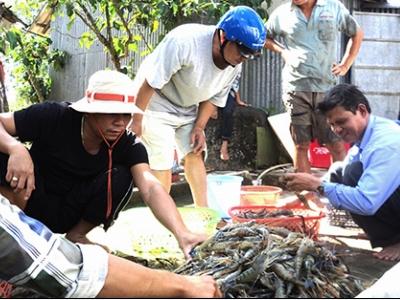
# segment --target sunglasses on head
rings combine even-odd
[[[236,42],[237,46],[238,46],[239,52],[241,56],[247,59],[253,59],[260,56],[261,55],[261,51],[256,52],[253,50],[240,43]]]

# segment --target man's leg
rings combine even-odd
[[[155,170],[151,169],[152,173],[160,182],[168,193],[170,193],[172,178],[172,171],[170,170]]]
[[[309,92],[289,92],[283,95],[283,101],[287,111],[289,112],[291,118],[290,131],[295,146],[293,164],[297,172],[305,172],[310,173],[310,164],[308,158],[308,151],[310,142],[313,137],[312,132],[313,118],[312,97],[313,93]]]
[[[89,233],[92,229],[96,227],[96,225],[88,222],[82,219],[73,227],[73,228],[69,230],[65,236],[65,238],[66,238],[72,242],[76,243],[85,244],[95,244],[100,246],[106,250],[108,252],[110,252],[110,249],[106,246],[99,243],[96,243],[87,238],[87,233]]]
[[[224,108],[220,109],[221,113],[222,120],[221,121],[221,134],[222,144],[220,150],[220,156],[221,160],[229,160],[229,156],[228,145],[232,135],[233,127],[233,114],[235,110],[236,106],[235,96],[231,94],[231,91],[228,96],[227,102]]]
[[[308,151],[310,143],[308,142],[303,142],[305,143],[295,144],[294,163],[294,167],[297,172],[303,172],[310,173],[311,171],[310,164],[308,158]]]
[[[20,209],[24,210],[26,206],[27,202],[28,201],[24,199],[25,194],[25,190],[23,190],[17,193],[14,192],[11,187],[7,186],[0,186],[0,194],[1,194],[8,199],[9,199],[10,203],[15,205],[19,207]]]
[[[148,111],[144,117],[143,135],[142,140],[148,152],[149,158],[149,162],[152,173],[160,182],[168,193],[170,193],[172,177],[172,168],[174,163],[175,147],[175,128],[179,127],[181,122],[178,117],[173,114]]]
[[[207,190],[206,171],[202,154],[194,154],[191,152],[185,156],[184,170],[185,168],[185,176],[190,186],[193,199],[196,207],[207,207],[208,203],[207,198]]]
[[[370,240],[372,247],[383,247],[382,251],[374,254],[375,257],[386,260],[400,260],[400,221],[399,217],[400,213],[400,188],[398,188],[378,210],[374,215],[368,216],[351,213],[353,219],[364,231]],[[348,186],[355,187],[363,172],[363,167],[361,161],[357,161],[347,166],[343,171],[342,183]]]
[[[85,235],[95,227],[103,223],[106,231],[118,216],[119,213],[127,203],[130,198],[133,186],[132,181],[132,177],[129,168],[117,164],[112,170],[112,202],[111,213],[109,217],[106,216],[107,208],[107,173],[103,173],[98,176],[91,182],[84,184],[67,198],[66,203],[66,210],[71,209],[65,213],[70,215],[74,218],[78,218],[78,221],[74,222],[67,231],[66,237],[73,242],[86,243],[92,243]],[[102,246],[107,250],[109,248]]]
[[[223,139],[222,142],[220,150],[220,156],[221,160],[228,160],[230,159],[229,155],[228,144],[229,141],[225,139]]]
[[[317,111],[316,111],[314,116],[315,124],[313,125],[313,129],[315,133],[314,136],[316,136],[320,144],[326,146],[332,156],[332,161],[334,162],[339,161],[343,161],[346,155],[346,150],[344,141],[343,141],[333,132],[328,124],[324,115]],[[324,93],[315,93],[314,103],[314,107],[317,107],[318,104],[322,102],[324,97]]]
[[[332,156],[332,161],[334,162],[339,161],[343,161],[346,155],[346,151],[345,144],[343,141],[335,141],[337,142],[328,143],[324,145],[328,148]]]

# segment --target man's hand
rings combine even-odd
[[[306,200],[310,208],[309,209],[313,210],[318,211],[326,207],[327,206],[323,203],[322,203],[319,197],[316,192],[308,191],[303,191],[303,192],[295,194],[295,195],[285,198],[285,203],[281,205],[285,207],[286,208],[295,208],[302,205],[303,201],[299,200],[298,194],[300,194],[303,199]]]
[[[240,106],[244,106],[245,107],[249,106],[248,103],[242,100],[238,100],[240,101],[237,101],[237,104]]]
[[[216,281],[210,276],[203,275],[201,276],[185,276],[188,285],[184,289],[184,298],[221,298],[222,294],[217,285]]]
[[[204,149],[205,149],[206,141],[204,131],[202,128],[198,127],[194,127],[191,134],[191,144],[193,151],[194,154],[201,154]]]
[[[316,191],[319,185],[320,186],[322,182],[322,180],[321,179],[311,174],[307,173],[289,173],[283,176],[283,180],[289,190],[295,191],[299,191],[300,192],[304,190],[312,191]]]
[[[27,200],[30,198],[32,192],[35,188],[34,165],[31,157],[27,149],[21,144],[14,146],[10,152],[8,163],[6,176],[5,179],[9,182],[15,193],[19,193],[23,190],[27,190],[25,192],[24,199]]]
[[[334,63],[331,70],[334,75],[337,76],[345,76],[348,71],[350,67],[344,64],[338,64]]]
[[[187,233],[181,234],[176,238],[179,244],[179,245],[183,252],[186,259],[190,259],[191,258],[189,253],[195,246],[201,243],[207,239],[207,235],[205,234],[201,234],[193,233],[189,231],[185,232]]]

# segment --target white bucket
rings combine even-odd
[[[241,176],[221,175],[207,175],[207,188],[208,204],[209,208],[216,210],[220,214],[221,218],[229,218],[228,211],[230,207],[240,205],[240,199],[241,183],[243,179]]]

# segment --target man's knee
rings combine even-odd
[[[200,154],[196,154],[192,152],[189,153],[184,156],[183,160],[185,168],[185,169],[196,164],[200,164],[199,163],[205,164],[204,163],[206,156],[206,151],[202,151],[202,153]]]
[[[82,219],[92,224],[97,225],[104,224],[106,229],[110,226],[119,213],[127,203],[130,198],[133,186],[132,176],[129,168],[121,165],[115,165],[112,170],[111,190],[112,192],[112,206],[111,215],[107,220],[106,218],[108,183],[108,176],[107,172],[103,173],[97,177],[93,184],[94,190],[88,194],[88,201],[86,205],[85,212],[82,217]]]
[[[361,161],[356,161],[346,166],[343,173],[343,184],[349,186],[355,187],[357,185],[360,178],[363,172],[363,165]]]
[[[327,143],[326,146],[329,150],[331,154],[334,161],[340,161],[345,159],[346,153],[345,143],[344,142],[340,140],[341,141],[336,141],[331,143]]]
[[[296,151],[301,152],[307,152],[309,149],[310,143],[308,142],[303,142],[301,143],[295,144],[295,147]]]
[[[120,194],[126,194],[127,191],[132,188],[132,176],[131,172],[129,168],[124,166],[117,166],[113,168],[112,172],[113,172],[112,176],[113,184],[113,188],[117,189],[119,195]]]

